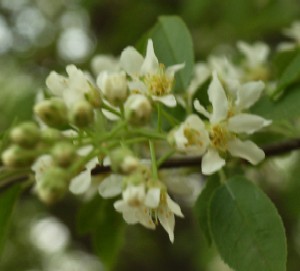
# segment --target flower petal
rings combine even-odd
[[[237,94],[236,107],[240,110],[244,109],[248,109],[250,107],[255,103],[256,103],[260,96],[265,86],[265,84],[261,81],[257,81],[253,82],[249,82],[244,84],[238,89]]]
[[[133,47],[131,46],[127,47],[123,50],[123,51],[120,58],[120,64],[123,69],[130,75],[133,76],[137,76],[139,73],[144,60],[143,56]]]
[[[218,152],[217,151],[213,149],[209,149],[202,159],[202,171],[204,175],[210,175],[222,168],[225,164],[225,160],[219,156]]]
[[[84,170],[78,175],[72,179],[69,186],[69,190],[74,194],[81,194],[87,191],[90,186],[91,182],[91,174],[89,170]]]
[[[201,114],[209,119],[210,119],[211,116],[209,112],[200,104],[199,100],[195,100],[193,105],[194,105],[195,110]]]
[[[228,130],[229,130],[236,133],[244,133],[251,134],[258,130],[271,124],[272,121],[268,120],[256,115],[244,113],[242,113],[229,118],[228,123]]]
[[[223,120],[227,117],[228,107],[228,101],[226,96],[225,91],[221,83],[218,78],[217,72],[215,70],[213,73],[213,77],[212,81],[209,86],[208,91],[209,101],[211,102],[213,109],[210,120],[212,124],[218,123],[219,122]]]
[[[141,74],[154,73],[155,73],[158,71],[159,67],[159,63],[154,51],[153,42],[151,39],[149,39],[147,45],[146,57],[145,58],[143,63],[141,67]]]
[[[175,107],[177,104],[176,100],[174,95],[170,94],[169,95],[161,96],[151,96],[154,101],[158,101],[169,107]]]
[[[264,159],[265,155],[262,149],[259,148],[256,144],[251,141],[241,141],[240,139],[236,138],[228,142],[228,150],[231,154],[231,155],[245,159],[251,163],[251,164],[255,165],[257,164]]]
[[[146,196],[145,201],[145,205],[150,208],[157,208],[159,204],[160,200],[160,195],[161,191],[160,188],[150,188],[147,193]]]
[[[167,195],[167,205],[171,212],[180,217],[184,217],[184,215],[182,214],[180,206],[175,202],[171,199],[169,195]]]
[[[166,76],[170,78],[173,78],[176,72],[184,68],[185,67],[185,63],[181,63],[183,64],[178,64],[170,66],[166,69]]]
[[[168,210],[166,206],[162,206],[164,207],[159,208],[158,212],[158,216],[160,223],[166,231],[168,233],[170,241],[173,243],[174,241],[174,233],[175,221],[174,214]]]
[[[113,174],[109,176],[102,181],[98,188],[99,193],[102,197],[107,198],[113,197],[118,195],[121,194],[122,190],[122,181],[123,179],[121,175]]]
[[[137,224],[139,221],[135,211],[133,207],[128,206],[123,200],[119,200],[114,203],[114,207],[116,210],[117,211],[123,214],[123,217],[126,222],[127,223],[132,225],[133,224]]]

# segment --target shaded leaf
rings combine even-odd
[[[253,184],[242,177],[237,177],[231,179],[224,185],[217,189],[211,201],[210,216],[211,230],[213,238],[220,253],[225,262],[237,271],[285,271],[287,254],[286,240],[284,230],[281,219],[275,207],[265,194]]]
[[[200,195],[197,200],[196,204],[195,205],[196,216],[198,217],[200,226],[203,232],[208,243],[211,244],[212,242],[209,223],[209,211],[210,203],[212,196],[215,191],[220,185],[220,183],[218,175],[213,175],[206,180],[206,184]]]
[[[7,235],[12,214],[14,206],[17,200],[21,190],[21,185],[17,184],[1,192],[0,197],[0,253],[2,252]]]

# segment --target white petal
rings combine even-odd
[[[150,188],[147,193],[145,200],[145,205],[150,208],[157,208],[159,204],[160,200],[160,195],[161,191],[160,188]]]
[[[146,56],[141,68],[141,74],[154,73],[155,73],[158,71],[159,67],[159,63],[154,51],[153,42],[151,39],[149,39],[147,45],[147,47]]]
[[[139,208],[135,208],[136,215],[140,224],[141,224],[145,227],[149,229],[155,229],[156,226],[153,221],[151,215],[149,211],[146,207],[137,207]]]
[[[122,181],[123,179],[121,175],[120,175],[113,174],[108,177],[104,179],[101,183],[98,188],[99,193],[102,197],[107,198],[113,197],[118,195],[121,194],[122,190]]]
[[[237,138],[228,142],[228,150],[231,154],[231,155],[245,159],[251,163],[251,164],[255,165],[257,164],[264,159],[265,155],[263,151],[255,144],[251,141],[242,141]]]
[[[144,82],[143,82],[139,80],[136,80],[128,82],[128,86],[131,91],[138,92],[146,93],[147,91],[147,87]]]
[[[180,206],[175,202],[171,199],[169,195],[167,195],[167,205],[171,212],[180,217],[184,217],[184,215],[182,214]]]
[[[240,114],[239,114],[232,117],[228,120],[228,129],[233,132],[238,133],[246,133],[251,134],[258,130],[271,124],[271,121],[256,115],[244,113]]]
[[[103,114],[108,120],[115,121],[119,120],[119,117],[116,115],[105,109],[102,109],[102,112]]]
[[[218,152],[217,151],[213,149],[209,149],[202,159],[202,173],[205,175],[210,175],[222,168],[225,164],[225,160],[219,156]]]
[[[168,233],[170,241],[173,243],[174,241],[174,233],[175,221],[174,214],[168,210],[169,209],[165,206],[163,207],[161,207],[158,211],[158,216],[160,223],[166,231]]]
[[[89,170],[85,170],[71,180],[69,187],[69,189],[72,193],[77,194],[81,194],[87,191],[90,186],[91,182],[91,174]]]
[[[176,100],[174,95],[170,94],[169,95],[161,96],[151,96],[154,101],[158,101],[169,107],[175,107],[177,104]]]
[[[213,109],[210,120],[212,124],[218,123],[219,122],[223,120],[227,117],[228,107],[228,101],[223,87],[221,83],[218,78],[217,74],[214,70],[213,75],[213,79],[209,86],[208,91],[209,101],[211,102]]]
[[[130,75],[132,76],[137,75],[139,74],[142,64],[144,60],[143,56],[133,47],[129,46],[130,47],[125,48],[122,53],[120,59],[120,64],[123,69]]]
[[[53,71],[52,70],[46,80],[46,84],[49,89],[50,91],[51,89],[52,94],[59,96],[62,96],[62,94],[64,91],[68,86],[68,79],[64,77]]]
[[[260,96],[265,86],[265,84],[261,81],[257,81],[255,82],[249,82],[245,84],[242,85],[238,90],[237,94],[236,107],[240,110],[244,109],[248,109],[250,107],[255,103],[256,103]]]
[[[133,207],[128,206],[123,200],[119,200],[114,203],[114,208],[119,212],[123,214],[123,217],[126,222],[127,223],[132,225],[133,224],[137,224],[139,221],[135,211]]]
[[[170,78],[173,78],[176,72],[184,68],[185,67],[185,63],[181,63],[183,64],[179,64],[173,65],[171,66],[166,69],[166,76]]]
[[[209,119],[210,119],[210,113],[200,104],[199,100],[195,100],[193,105],[194,105],[195,110],[201,114]]]

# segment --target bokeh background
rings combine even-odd
[[[282,29],[287,27],[295,20],[300,19],[300,0],[229,0],[225,1],[209,0],[153,0],[149,1],[127,0],[0,0],[0,132],[5,132],[13,123],[32,118],[32,109],[37,91],[45,87],[45,78],[51,70],[62,72],[67,64],[73,63],[83,69],[90,69],[91,59],[97,54],[119,55],[123,48],[129,45],[135,45],[145,32],[153,26],[160,15],[180,15],[186,23],[193,37],[196,59],[204,61],[210,53],[224,52],[240,40],[251,42],[258,40],[266,41],[273,49],[280,42],[287,39],[280,33]],[[102,263],[93,252],[89,235],[79,236],[76,231],[76,216],[81,204],[76,198],[68,198],[52,207],[46,207],[33,197],[29,191],[19,202],[15,210],[9,234],[9,239],[0,260],[0,271],[103,271]],[[199,228],[196,211],[186,203],[184,220],[177,219],[174,245],[170,244],[166,234],[161,230],[150,232],[139,226],[125,227],[125,242],[120,254],[115,260],[116,264],[114,270],[122,271],[131,270],[155,270],[226,271],[230,270],[219,258],[214,248],[208,246]],[[300,267],[300,209],[299,154],[293,153],[265,163],[259,174],[251,172],[274,202],[283,218],[287,233],[289,250],[288,271],[298,271]]]

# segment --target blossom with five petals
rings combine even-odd
[[[132,80],[128,83],[130,91],[145,94],[151,97],[153,101],[159,101],[167,106],[172,107],[176,106],[176,100],[173,94],[171,94],[172,89],[174,82],[174,77],[176,72],[183,68],[184,68],[184,64],[179,64],[171,66],[166,68],[163,64],[159,62],[155,54],[153,44],[153,42],[150,38],[147,45],[146,57],[144,58],[135,48],[130,46],[124,49],[121,55],[120,60],[121,67],[128,73]]]

